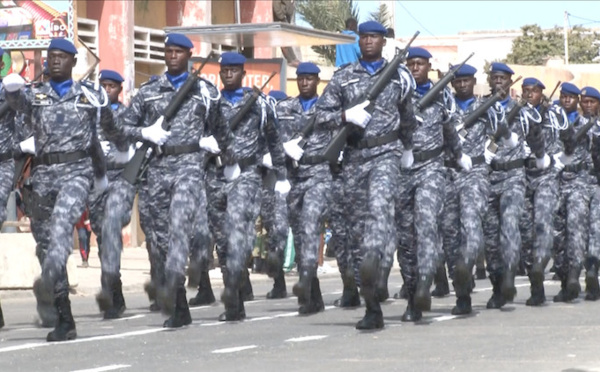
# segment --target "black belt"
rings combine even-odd
[[[374,137],[369,138],[356,141],[349,141],[349,145],[358,149],[367,149],[375,147],[384,145],[390,143],[399,139],[399,134],[395,131],[382,136]]]
[[[564,172],[571,172],[575,173],[579,172],[583,170],[587,170],[588,168],[588,164],[585,162],[578,162],[580,163],[565,165],[565,167],[561,170]]]
[[[327,161],[327,160],[324,156],[320,155],[316,155],[310,156],[304,155],[298,162],[299,164],[306,165],[314,165],[323,163]]]
[[[33,167],[40,165],[49,165],[67,163],[75,162],[90,156],[88,150],[79,150],[81,151],[67,152],[56,152],[43,154],[34,158],[33,163]]]
[[[495,171],[504,171],[506,172],[514,169],[521,168],[524,166],[525,162],[523,159],[518,159],[513,161],[502,163],[498,163],[493,161],[490,165],[491,169]]]
[[[161,146],[162,155],[166,156],[184,154],[198,152],[200,151],[199,143],[195,143],[186,145],[166,146]]]
[[[428,150],[416,152],[413,155],[415,164],[417,162],[424,162],[434,158],[442,154],[443,149],[440,145],[440,147],[432,149],[433,150]]]
[[[11,152],[7,152],[5,153],[0,153],[0,163],[11,159],[13,158],[13,153]]]
[[[476,157],[471,157],[472,167],[485,163],[485,157],[483,156],[478,156]],[[445,161],[445,166],[449,168],[462,169],[455,160],[447,160],[449,161]]]
[[[525,163],[524,164],[525,168],[533,170],[542,170],[537,167],[537,159],[533,158],[527,158],[529,159],[525,159]],[[551,161],[549,166],[548,169],[552,167],[553,167],[555,162],[553,157],[549,157]]]
[[[125,168],[126,164],[126,163],[108,162],[107,163],[107,169],[108,171],[115,170],[120,170]]]

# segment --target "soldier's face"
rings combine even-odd
[[[381,59],[383,47],[386,43],[384,36],[380,34],[373,34],[370,33],[366,34],[359,34],[359,46],[362,55],[362,59],[366,61],[376,61]]]
[[[422,84],[428,82],[428,74],[431,68],[431,65],[428,59],[418,57],[412,58],[407,61],[406,66],[410,71],[417,84]]]
[[[76,63],[76,59],[74,55],[65,52],[60,50],[53,49],[48,51],[47,61],[51,80],[58,82],[62,82],[71,78],[72,69],[73,69]]]
[[[242,65],[234,65],[232,66],[222,66],[219,73],[222,82],[225,90],[235,90],[241,88],[243,79],[246,73],[244,70]]]
[[[543,93],[542,89],[538,86],[524,86],[522,89],[522,95],[525,100],[531,105],[535,107],[536,106],[538,106],[541,102],[543,97]]]
[[[164,55],[165,63],[167,67],[168,73],[172,75],[179,75],[184,72],[188,70],[188,61],[191,56],[191,50],[177,46],[170,45],[165,47]]]
[[[577,95],[562,93],[561,91],[559,99],[560,105],[567,113],[569,113],[577,110],[577,106],[579,101],[579,99]]]
[[[597,99],[592,97],[583,96],[580,100],[580,106],[583,112],[584,116],[594,116],[599,114],[600,112],[600,100]]]
[[[489,75],[488,82],[493,94],[499,89],[503,89],[507,94],[509,88],[512,83],[512,78],[510,74],[502,72],[495,72]]]
[[[318,76],[314,74],[304,74],[306,75],[301,75],[297,77],[297,84],[300,95],[302,98],[309,99],[313,97],[317,94],[317,87],[320,80]]]
[[[117,103],[118,101],[118,97],[122,90],[122,85],[114,81],[110,80],[102,80],[100,83],[106,91],[109,99],[111,103]]]
[[[451,83],[456,93],[456,97],[460,99],[467,99],[473,97],[474,87],[476,83],[476,79],[473,77],[460,77],[455,79]]]

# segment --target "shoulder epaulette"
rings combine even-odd
[[[159,77],[158,75],[152,75],[149,80],[141,84],[140,87],[142,87],[148,85],[157,81],[158,81]]]
[[[345,69],[352,65],[353,64],[349,62],[349,63],[344,64],[339,66],[334,72],[334,74],[339,72],[340,71]]]

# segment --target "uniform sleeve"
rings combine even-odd
[[[317,114],[315,125],[323,127],[330,130],[335,130],[344,125],[342,118],[343,109],[342,92],[340,85],[334,74],[334,77],[325,88],[322,96],[320,96],[316,104],[316,116]]]
[[[115,144],[118,150],[119,151],[123,152],[127,151],[129,146],[129,142],[127,138],[124,134],[123,127],[119,125],[109,105],[101,109],[100,114],[100,125],[104,134],[108,140]]]
[[[129,106],[123,114],[119,115],[118,119],[119,125],[121,125],[123,134],[132,141],[143,141],[141,130],[145,125],[144,98],[141,91],[133,97],[133,98]]]
[[[573,154],[575,150],[577,144],[575,142],[575,131],[574,124],[569,123],[566,129],[559,132],[559,139],[563,142],[564,148],[564,153],[569,156]]]
[[[267,121],[264,126],[264,134],[275,171],[279,180],[285,180],[287,177],[286,170],[285,155],[279,130],[276,125],[275,120],[275,115],[269,105],[267,105],[266,110],[268,111],[267,116]]]

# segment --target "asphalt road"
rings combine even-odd
[[[405,300],[388,300],[384,305],[385,329],[375,332],[358,332],[353,327],[362,316],[365,308],[346,310],[329,307],[342,289],[337,275],[329,274],[322,279],[326,311],[309,317],[298,317],[295,297],[279,300],[266,300],[264,296],[269,288],[269,282],[257,281],[254,285],[256,300],[246,304],[248,319],[242,322],[223,323],[216,320],[223,309],[221,304],[192,309],[193,325],[177,330],[166,330],[161,327],[165,317],[147,310],[147,298],[141,293],[126,293],[128,309],[123,320],[103,321],[91,296],[71,296],[78,333],[77,340],[61,343],[46,343],[45,336],[49,330],[34,326],[35,304],[33,297],[5,299],[2,303],[7,324],[0,332],[0,371],[296,371],[600,371],[600,304],[579,300],[571,304],[553,304],[550,298],[559,291],[559,282],[546,281],[546,292],[549,303],[541,308],[531,308],[524,305],[530,291],[525,277],[517,277],[518,294],[514,303],[501,310],[485,310],[485,304],[491,293],[489,281],[479,280],[473,297],[474,315],[456,318],[449,313],[455,301],[453,296],[433,300],[432,310],[417,324],[402,323],[399,319],[406,306]],[[390,289],[396,292],[401,282],[400,274],[394,273],[390,280]],[[290,277],[287,284],[290,290],[295,278]]]

